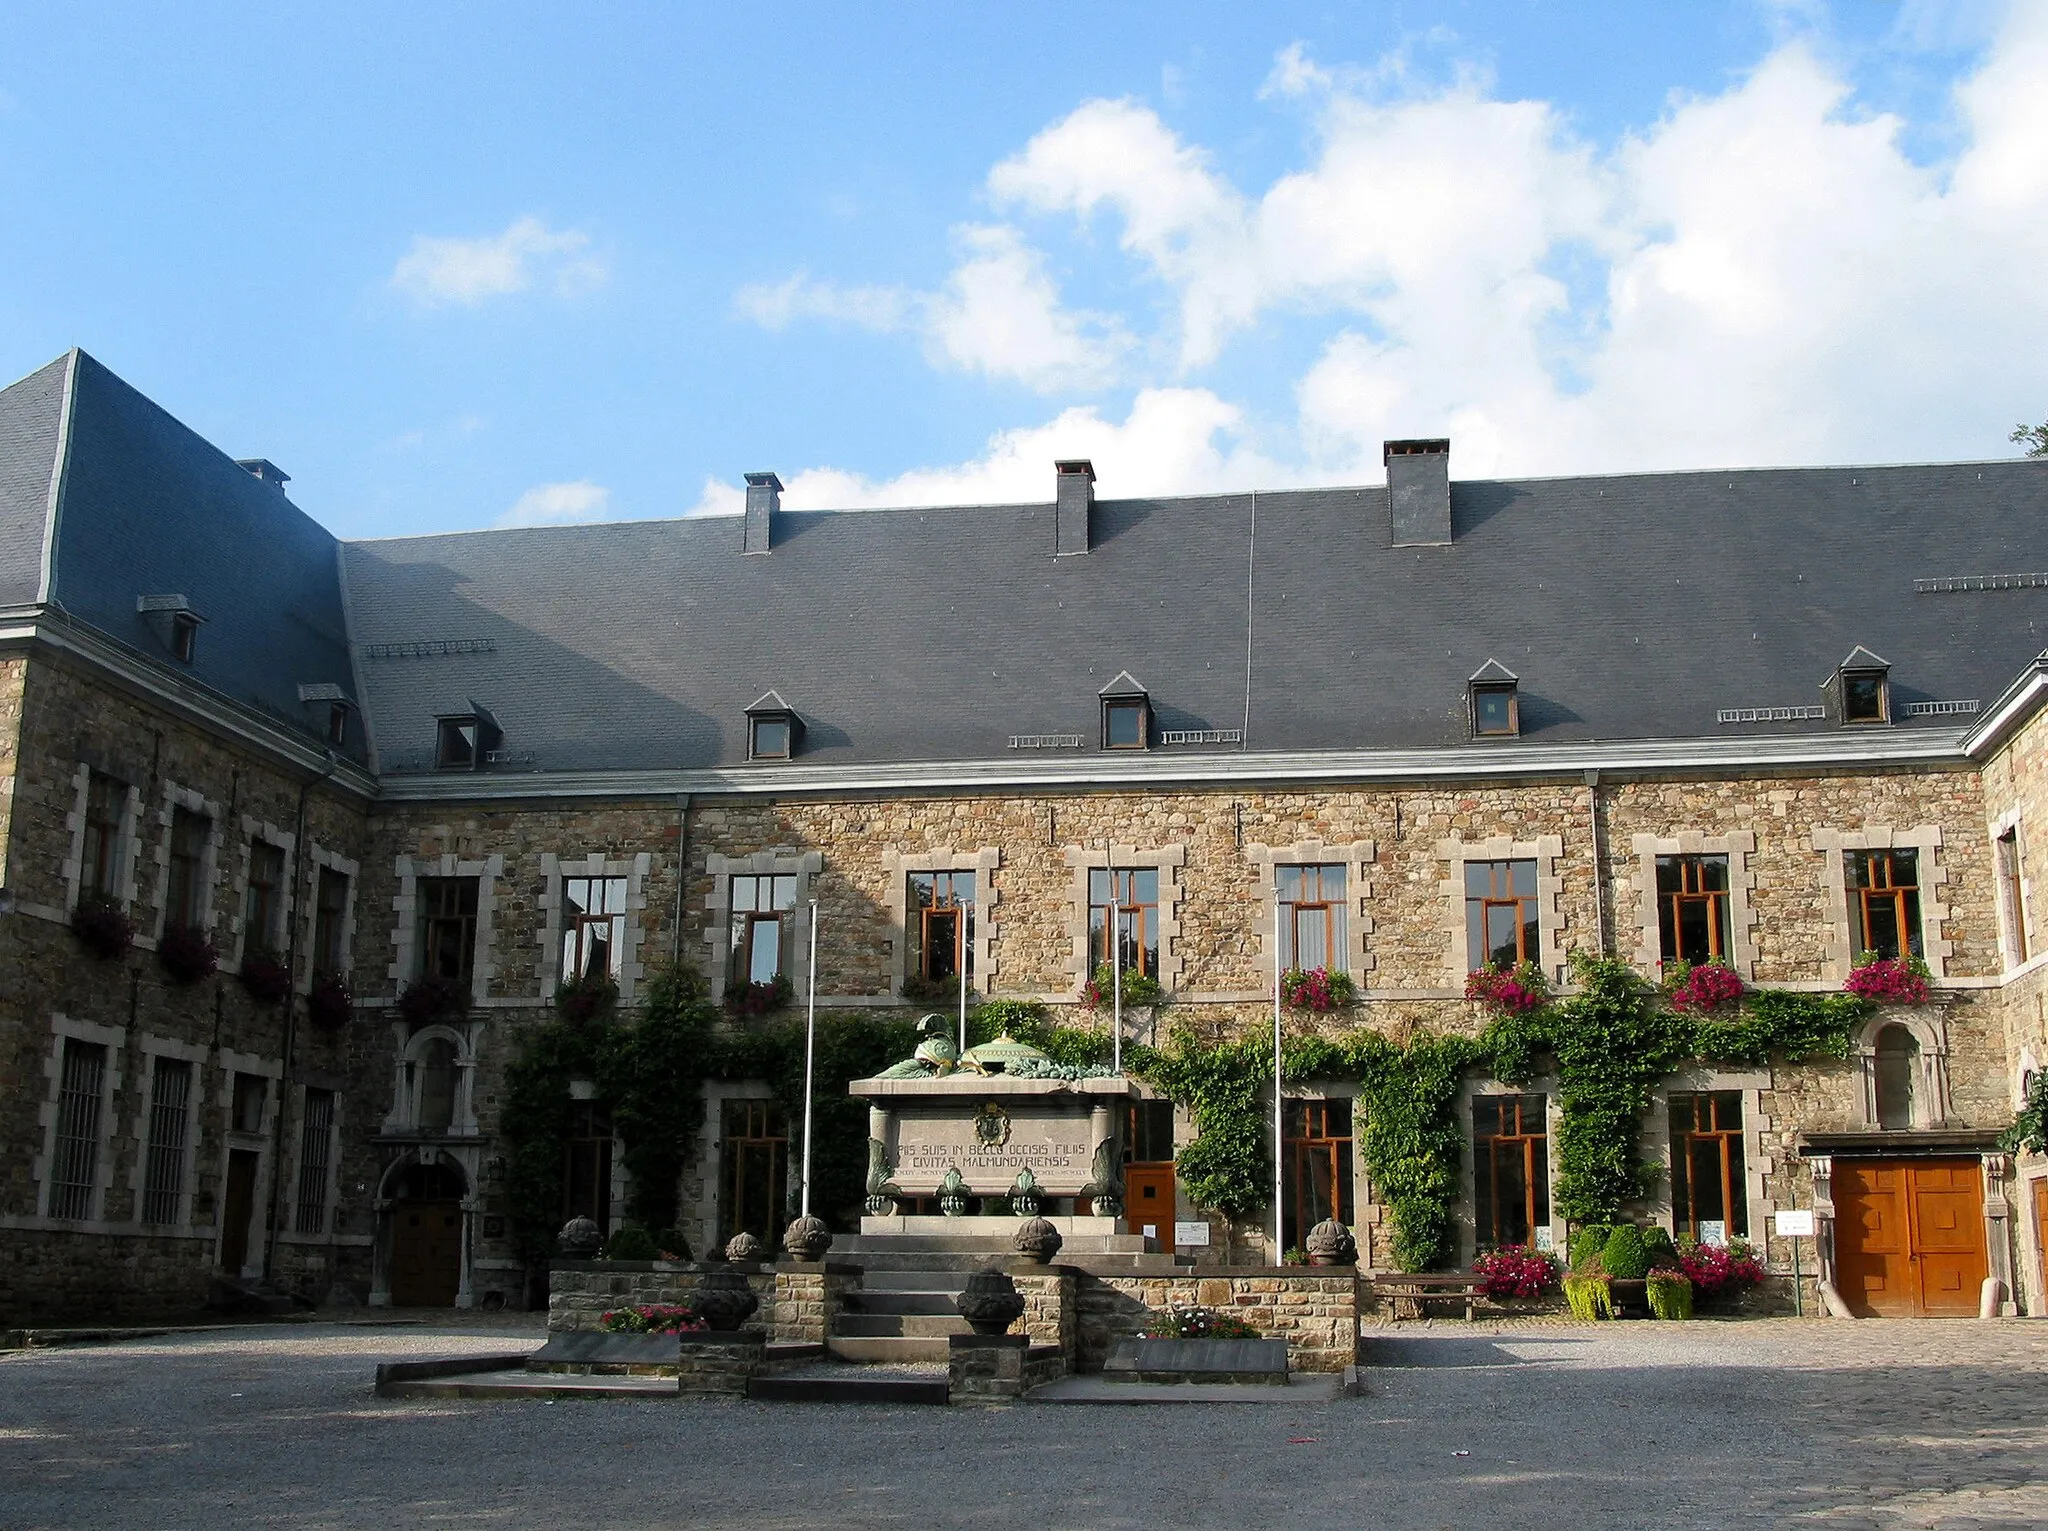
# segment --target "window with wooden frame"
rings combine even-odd
[[[1856,950],[1894,960],[1924,956],[1917,869],[1918,851],[1913,849],[1849,851],[1844,853],[1845,880]]]
[[[321,867],[318,873],[313,938],[313,965],[315,971],[343,976],[346,966],[344,943],[349,887],[349,877],[334,867]]]
[[[1115,904],[1117,941],[1123,971],[1157,979],[1160,958],[1158,927],[1159,871],[1151,868],[1126,870],[1095,868],[1089,872],[1089,895],[1090,969],[1112,963],[1111,906]]]
[[[165,926],[199,927],[204,911],[204,861],[213,822],[200,812],[180,807],[173,809],[167,851],[167,876],[165,906]]]
[[[445,978],[465,985],[473,980],[480,881],[474,877],[422,877],[416,881],[418,976]]]
[[[1468,970],[1476,970],[1491,963],[1505,970],[1523,961],[1540,962],[1540,938],[1537,899],[1537,863],[1533,860],[1469,861],[1464,863]]]
[[[1741,1091],[1715,1091],[1672,1094],[1669,1098],[1673,1233],[1700,1237],[1703,1223],[1719,1223],[1727,1237],[1748,1237]]]
[[[304,1093],[299,1160],[295,1202],[295,1230],[302,1234],[317,1234],[325,1232],[336,1096],[332,1090],[308,1087]]]
[[[1285,1248],[1299,1248],[1312,1228],[1327,1218],[1348,1225],[1354,1220],[1352,1102],[1346,1099],[1284,1101],[1282,1113],[1285,1146],[1282,1235]]]
[[[457,1045],[445,1037],[431,1037],[424,1043],[414,1066],[418,1074],[418,1102],[417,1129],[424,1133],[444,1133],[451,1130],[455,1119],[459,1065]]]
[[[1286,969],[1347,971],[1347,878],[1344,864],[1276,865],[1275,889],[1280,908],[1279,931],[1281,965]]]
[[[974,974],[975,873],[971,870],[917,871],[908,873],[906,934],[912,959],[911,970],[918,978],[933,982],[959,978],[964,972],[971,984]]]
[[[585,1100],[573,1103],[568,1129],[564,1139],[561,1216],[564,1221],[578,1217],[589,1217],[602,1230],[611,1230],[612,1159],[614,1143],[613,1125],[609,1112],[597,1102]]]
[[[627,879],[623,877],[566,877],[562,879],[562,943],[559,979],[567,984],[588,978],[618,978],[625,946]]]
[[[785,1205],[788,1146],[787,1130],[780,1104],[771,1100],[726,1100],[723,1109],[724,1182],[721,1212],[721,1241],[746,1230],[769,1245],[779,1235],[788,1215]]]
[[[792,728],[787,716],[775,714],[754,717],[749,720],[750,732],[749,758],[756,760],[790,759],[792,752]]]
[[[1545,1095],[1537,1094],[1475,1095],[1472,1101],[1476,1247],[1480,1251],[1534,1244],[1535,1230],[1550,1223]]]
[[[1724,855],[1676,854],[1656,857],[1657,900],[1660,930],[1660,954],[1663,964],[1730,961],[1729,858]]]
[[[1517,686],[1512,682],[1500,683],[1474,683],[1470,688],[1471,721],[1472,731],[1477,736],[1513,736],[1519,734],[1519,712]]]
[[[734,985],[773,983],[778,976],[787,976],[795,935],[796,876],[792,874],[735,874],[730,879],[730,942],[728,982]]]
[[[54,1153],[51,1160],[48,1216],[68,1220],[91,1220],[97,1211],[101,1132],[109,1048],[104,1044],[67,1037],[62,1040]]]
[[[1889,721],[1888,679],[1885,670],[1844,670],[1840,677],[1843,718],[1846,723],[1884,723]]]
[[[1143,750],[1149,745],[1149,706],[1143,699],[1116,699],[1103,702],[1103,749]]]
[[[185,1174],[189,1137],[193,1066],[190,1061],[158,1055],[153,1059],[146,1147],[141,1221],[155,1225],[181,1225],[185,1220],[184,1197]]]
[[[261,839],[253,839],[250,845],[248,875],[244,905],[244,952],[275,952],[280,945],[279,934],[282,921],[285,874],[285,853],[282,847]]]
[[[1998,836],[1995,845],[2002,911],[2008,933],[2011,958],[2015,964],[2027,960],[2029,949],[2027,936],[2023,865],[2018,829],[2016,825]]]
[[[1175,1158],[1174,1135],[1174,1108],[1172,1100],[1131,1100],[1126,1102],[1123,1141],[1123,1158],[1125,1163],[1154,1164],[1169,1163]]]
[[[122,831],[128,791],[126,784],[97,770],[88,773],[81,851],[79,892],[83,896],[119,897],[122,852]]]

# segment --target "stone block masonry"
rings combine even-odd
[[[1267,1337],[1287,1340],[1290,1368],[1302,1372],[1339,1372],[1358,1361],[1358,1277],[1353,1270],[1250,1267],[1183,1275],[1117,1274],[1107,1269],[1081,1273],[1076,1288],[1077,1371],[1101,1371],[1117,1339],[1140,1334],[1153,1315],[1171,1306],[1203,1306],[1233,1313]]]
[[[548,1332],[600,1332],[603,1313],[624,1307],[689,1304],[707,1264],[620,1261],[616,1262],[555,1262],[549,1273]],[[858,1270],[834,1264],[792,1262],[748,1271],[748,1281],[761,1305],[752,1322],[771,1340],[822,1343],[843,1293],[859,1284]]]

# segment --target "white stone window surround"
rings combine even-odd
[[[247,893],[254,843],[260,841],[284,852],[283,879],[278,890],[277,928],[262,935],[265,943],[282,956],[287,940],[286,919],[298,870],[294,833],[249,815],[242,815],[240,840],[234,855],[236,866],[231,886],[228,931],[232,969],[238,971],[251,934],[246,928]]]
[[[1850,1057],[1860,1074],[1859,1102],[1864,1129],[1878,1129],[1877,1074],[1877,1050],[1880,1034],[1890,1026],[1904,1026],[1917,1044],[1912,1103],[1912,1128],[1916,1130],[1946,1127],[1952,1111],[1948,1063],[1949,1047],[1944,1016],[1933,1006],[1886,1006],[1865,1022],[1852,1043]]]
[[[2031,956],[2041,956],[2042,942],[2036,933],[2038,900],[2036,880],[2031,874],[2028,834],[2024,825],[2022,809],[2016,806],[1999,815],[1991,824],[1994,872],[1999,881],[1999,925],[2002,954],[2008,977],[2024,960],[2016,949],[2013,937],[2016,933],[2023,936],[2026,952]],[[2013,837],[2020,906],[2017,910],[2007,908],[2003,873],[1997,866],[1998,843],[2009,834]]]
[[[1652,1220],[1674,1234],[1673,1162],[1669,1104],[1671,1095],[1740,1091],[1741,1106],[1744,1195],[1748,1231],[1743,1237],[1762,1251],[1769,1228],[1770,1217],[1778,1205],[1767,1189],[1775,1165],[1763,1150],[1763,1134],[1775,1124],[1762,1112],[1761,1094],[1772,1087],[1769,1069],[1725,1069],[1696,1063],[1680,1068],[1654,1089],[1650,1108],[1641,1125],[1639,1162],[1665,1166],[1647,1206]]]
[[[704,940],[709,948],[706,971],[713,1001],[723,1000],[731,948],[732,913],[730,906],[732,877],[748,875],[784,875],[796,878],[793,907],[798,921],[804,919],[813,879],[822,874],[822,852],[779,847],[733,858],[715,852],[707,855],[705,866],[712,885],[706,900],[707,923]],[[787,976],[799,996],[806,991],[809,969],[808,932],[800,927],[793,941]]]
[[[608,858],[599,852],[564,859],[544,852],[539,861],[544,882],[543,917],[537,965],[538,992],[543,999],[551,999],[559,982],[564,918],[564,881],[577,878],[612,878],[626,881],[626,903],[622,949],[616,956],[620,1002],[630,1005],[645,974],[640,955],[644,936],[645,900],[644,885],[652,865],[651,853],[639,852],[628,858]]]
[[[313,967],[318,957],[314,942],[318,913],[318,893],[320,873],[324,869],[334,870],[347,878],[347,891],[344,903],[341,940],[342,965],[341,974],[345,980],[353,973],[353,945],[360,874],[359,863],[308,838],[306,881],[300,889],[296,915],[299,929],[300,971],[295,977],[295,991],[302,994],[310,991]]]
[[[531,1002],[522,998],[494,1001],[487,996],[497,968],[493,960],[496,887],[504,872],[504,855],[495,853],[479,859],[447,853],[437,857],[398,856],[394,862],[399,886],[393,900],[393,960],[386,973],[397,991],[417,976],[418,881],[425,877],[472,877],[478,880],[478,893],[471,998],[474,1007],[496,1004],[523,1005]]]
[[[1460,1180],[1460,1200],[1455,1214],[1460,1265],[1469,1268],[1476,1256],[1476,1156],[1474,1152],[1474,1098],[1485,1096],[1543,1095],[1545,1102],[1545,1157],[1548,1180],[1547,1197],[1551,1213],[1550,1228],[1554,1252],[1562,1259],[1566,1250],[1567,1223],[1556,1207],[1557,1137],[1562,1118],[1556,1077],[1547,1073],[1514,1085],[1490,1079],[1468,1077],[1460,1092],[1458,1111],[1462,1141]]]
[[[1346,933],[1343,959],[1346,971],[1360,989],[1366,988],[1365,977],[1377,966],[1368,939],[1374,928],[1368,909],[1373,890],[1369,873],[1376,860],[1376,842],[1369,840],[1329,843],[1311,837],[1283,847],[1254,843],[1245,846],[1245,856],[1258,870],[1261,900],[1259,937],[1263,971],[1270,975],[1278,958],[1274,949],[1277,903],[1277,870],[1287,866],[1343,865],[1346,879]]]
[[[245,1248],[245,1264],[239,1274],[252,1277],[261,1273],[264,1256],[264,1236],[273,1188],[274,1162],[270,1149],[274,1138],[282,1072],[281,1061],[222,1048],[219,1054],[221,1079],[216,1102],[223,1128],[218,1167],[220,1193],[216,1196],[216,1265],[226,1238],[227,1189],[232,1152],[253,1152],[258,1155]],[[234,1084],[237,1074],[256,1074],[267,1080],[259,1130],[250,1134],[233,1129]]]
[[[292,1121],[297,1126],[289,1141],[285,1181],[286,1195],[279,1211],[279,1236],[281,1240],[293,1239],[301,1243],[323,1239],[332,1233],[339,1208],[344,1092],[333,1084],[294,1084]],[[317,1088],[329,1089],[333,1105],[328,1135],[327,1169],[322,1226],[316,1230],[298,1229],[299,1182],[304,1156],[304,1138],[308,1091]]]
[[[158,833],[153,865],[155,920],[150,934],[160,940],[167,917],[169,866],[172,826],[176,810],[183,809],[203,816],[208,826],[201,860],[198,929],[211,934],[216,925],[219,872],[219,855],[223,826],[223,805],[200,792],[166,780],[156,815]]]
[[[1179,949],[1179,908],[1185,891],[1180,874],[1187,861],[1187,845],[1181,842],[1150,850],[1112,842],[1107,847],[1068,845],[1063,852],[1071,873],[1068,920],[1070,951],[1068,970],[1074,993],[1084,990],[1091,977],[1090,908],[1090,872],[1096,869],[1122,871],[1154,869],[1160,872],[1158,902],[1159,971],[1153,977],[1169,995],[1177,989],[1184,964]]]
[[[117,845],[115,876],[116,897],[124,911],[138,898],[138,870],[140,863],[141,788],[130,784],[125,787]],[[65,886],[65,910],[58,912],[60,918],[77,904],[82,881],[86,810],[93,767],[81,762],[72,774],[73,804],[65,820],[70,844],[62,869]]]
[[[970,871],[974,873],[973,946],[973,992],[992,994],[997,967],[994,944],[1001,923],[996,912],[1000,894],[994,883],[994,874],[1001,864],[1000,848],[985,847],[964,853],[946,847],[907,851],[885,849],[882,854],[883,871],[890,880],[886,905],[889,914],[890,996],[897,995],[909,974],[910,946],[907,927],[910,912],[908,882],[912,873]]]
[[[155,1225],[181,1230],[190,1226],[198,1188],[199,1149],[205,1117],[205,1077],[211,1049],[204,1044],[190,1043],[141,1032],[137,1047],[143,1059],[140,1086],[137,1091],[132,1135],[136,1148],[130,1176],[135,1221],[140,1225],[145,1211],[147,1169],[156,1068],[160,1059],[183,1061],[193,1066],[187,1104],[186,1138],[179,1178],[181,1219],[175,1224]]]
[[[1753,934],[1756,918],[1749,899],[1756,885],[1755,874],[1748,869],[1748,858],[1756,851],[1753,831],[1740,830],[1720,835],[1682,829],[1674,836],[1633,835],[1631,844],[1638,863],[1633,885],[1638,895],[1640,938],[1632,960],[1641,970],[1654,974],[1660,971],[1662,944],[1661,906],[1657,889],[1657,861],[1660,856],[1689,855],[1724,857],[1728,864],[1728,966],[1745,981],[1753,978],[1756,956]]]
[[[1938,895],[1949,879],[1939,854],[1943,844],[1943,831],[1938,825],[1926,824],[1902,831],[1883,825],[1869,825],[1859,832],[1817,827],[1811,834],[1811,847],[1824,856],[1823,883],[1831,925],[1829,956],[1836,978],[1847,979],[1857,952],[1848,896],[1845,853],[1869,850],[1913,849],[1918,853],[1916,870],[1925,961],[1934,979],[1945,979],[1947,960],[1953,953],[1953,944],[1940,937],[1940,929],[1951,911]]]
[[[1461,986],[1469,972],[1465,880],[1465,867],[1468,862],[1532,861],[1536,863],[1539,964],[1551,981],[1562,981],[1565,964],[1561,940],[1564,921],[1557,905],[1564,881],[1556,871],[1556,862],[1564,855],[1561,835],[1539,835],[1535,840],[1519,841],[1505,834],[1482,840],[1467,840],[1456,836],[1437,842],[1437,856],[1449,863],[1450,875],[1439,885],[1446,900],[1446,934],[1450,978]]]
[[[111,1027],[73,1019],[58,1011],[51,1016],[51,1042],[43,1062],[47,1085],[37,1119],[42,1129],[42,1149],[32,1164],[32,1175],[37,1187],[37,1215],[52,1227],[109,1231],[105,1202],[114,1180],[112,1145],[115,1122],[114,1104],[119,1098],[127,1032],[125,1027]],[[108,1053],[102,1079],[94,1178],[88,1218],[53,1220],[50,1214],[51,1181],[55,1162],[64,1048],[67,1040],[103,1045]]]
[[[475,1112],[474,1081],[484,1023],[472,1020],[456,1022],[438,1021],[410,1033],[407,1022],[392,1021],[394,1069],[392,1106],[380,1130],[386,1135],[410,1135],[422,1132],[419,1119],[425,1071],[419,1067],[429,1042],[437,1039],[451,1042],[455,1048],[454,1099],[448,1138],[481,1136]]]

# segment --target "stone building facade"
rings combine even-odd
[[[1655,977],[1670,951],[1674,868],[1712,867],[1713,951],[1752,985],[1834,993],[1876,930],[1926,963],[1929,1000],[1885,1009],[1841,1063],[1690,1069],[1671,1079],[1643,1127],[1646,1156],[1672,1160],[1676,1102],[1714,1102],[1700,1134],[1732,1169],[1717,1225],[1790,1259],[1771,1214],[1813,1208],[1827,1230],[1873,1176],[1971,1173],[1967,1227],[1976,1257],[2027,1312],[2047,1312],[2048,1166],[1994,1146],[2048,1054],[2048,929],[2038,925],[2032,844],[2048,831],[2048,665],[2029,657],[2038,585],[1905,594],[1906,626],[1866,633],[1854,611],[1890,577],[1833,546],[1778,547],[1756,562],[1746,612],[1682,632],[1656,656],[1602,611],[1662,616],[1650,578],[1678,555],[1600,522],[1610,490],[1638,524],[1703,498],[1717,476],[1452,486],[1437,443],[1390,444],[1389,477],[1417,472],[1441,523],[1417,533],[1378,488],[1275,497],[1281,555],[1228,547],[1211,579],[1199,550],[1237,525],[1242,497],[1099,504],[1064,470],[1054,506],[793,518],[751,479],[747,538],[716,522],[341,546],[290,507],[268,462],[232,463],[78,352],[0,394],[0,513],[18,530],[0,579],[0,1313],[147,1313],[193,1306],[219,1275],[338,1301],[522,1305],[533,1296],[508,1218],[502,1100],[524,1029],[549,1019],[563,974],[599,966],[631,1007],[664,963],[695,965],[714,991],[779,975],[827,1010],[919,1014],[904,985],[969,972],[976,997],[1037,1000],[1068,1025],[1108,1024],[1082,1002],[1115,886],[1128,959],[1168,995],[1126,1016],[1130,1038],[1237,1037],[1271,1025],[1276,971],[1314,959],[1353,977],[1357,1003],[1291,1029],[1475,1032],[1473,922],[1511,908],[1513,950],[1564,983],[1574,954],[1620,957]],[[1473,1079],[1465,1087],[1461,1259],[1495,1241],[1505,1143],[1539,1167],[1556,1128],[1556,1082]],[[684,1177],[686,1237],[701,1250],[736,1226],[736,1164],[794,1147],[764,1081],[718,1081]],[[1355,1147],[1362,1123],[1340,1088],[1303,1092],[1287,1162],[1314,1183],[1289,1217],[1346,1216],[1373,1263],[1391,1259],[1387,1218]],[[1486,548],[1545,494],[1588,522],[1573,558],[1586,610],[1527,591],[1527,619],[1456,618],[1466,555],[1542,574],[1545,541]],[[1959,471],[1942,480],[1948,539],[1995,563],[2048,503],[2048,468],[2009,464],[1981,504]],[[1161,1240],[1199,1264],[1273,1258],[1269,1221],[1230,1228],[1180,1191]],[[913,664],[887,613],[954,609],[978,589],[993,635]],[[564,1189],[623,1215],[624,1161],[594,1100]],[[1342,609],[1316,580],[1315,538],[1364,538],[1348,557],[1394,581]],[[1786,500],[1829,510],[1832,480],[1756,475],[1738,519]],[[1812,569],[1813,632],[1787,630],[1766,610],[1789,565]],[[670,556],[645,536],[688,544],[676,611],[621,571]],[[408,1019],[400,997],[434,972],[463,988],[460,1016]],[[180,982],[165,962],[183,924],[210,940],[219,971]],[[134,930],[126,953],[97,956],[74,925],[108,905]],[[1165,1171],[1194,1130],[1185,1109],[1154,1116],[1146,1159]],[[1217,615],[1263,556],[1290,557],[1234,626]],[[1564,1242],[1544,1186],[1513,1183],[1538,1245]],[[761,620],[740,653],[719,648],[729,592]],[[160,519],[142,546],[115,536],[129,500],[150,495]],[[1389,641],[1412,644],[1367,696],[1349,678]],[[1377,613],[1411,583],[1429,605],[1389,635]],[[594,614],[534,602],[568,571]],[[353,1013],[328,1025],[313,990],[344,978]],[[1904,508],[1930,488],[1905,470],[1872,470]],[[1305,653],[1258,646],[1285,620],[1318,635]],[[1177,612],[1151,594],[1172,579],[1209,604]],[[1731,687],[1659,712],[1700,673]],[[1642,1214],[1683,1223],[1669,1178]],[[289,968],[289,995],[263,997],[264,961]],[[958,593],[945,583],[969,554],[989,567]],[[241,568],[235,539],[251,539],[276,566]]]

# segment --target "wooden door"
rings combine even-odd
[[[1980,1288],[1988,1269],[1984,1243],[1980,1167],[1975,1160],[1899,1161],[1836,1160],[1835,1177],[1837,1286],[1859,1316],[1975,1316]]]
[[[1169,1162],[1129,1163],[1124,1166],[1125,1194],[1125,1232],[1155,1238],[1160,1252],[1172,1253],[1174,1249],[1175,1185],[1173,1163]]]
[[[399,1201],[393,1212],[391,1298],[398,1307],[452,1307],[459,1289],[460,1265],[461,1207],[458,1201]]]
[[[2036,1225],[2037,1245],[2037,1266],[2041,1273],[2044,1292],[2048,1292],[2048,1177],[2032,1180],[2032,1202]]]
[[[1979,1307],[1982,1284],[1988,1274],[1980,1164],[1973,1160],[1916,1163],[1907,1169],[1911,1216],[1909,1228],[1917,1272],[1920,1312],[1927,1316],[1976,1317]]]
[[[241,1275],[247,1260],[250,1225],[254,1210],[254,1196],[259,1154],[251,1150],[230,1150],[223,1207],[218,1264],[220,1269],[230,1275]]]

